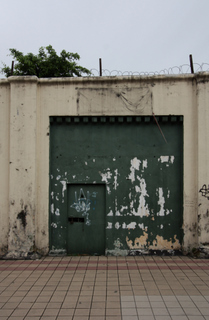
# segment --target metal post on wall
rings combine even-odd
[[[99,68],[100,76],[102,76],[102,60],[103,59],[99,58]]]
[[[14,67],[14,61],[12,61],[11,70],[11,77],[13,75]]]
[[[189,55],[190,63],[191,73],[194,74],[194,70],[193,61],[192,54]]]

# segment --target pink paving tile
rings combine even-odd
[[[138,266],[128,266],[128,270],[138,270]]]
[[[117,270],[118,269],[117,266],[108,266],[108,268],[106,269],[111,270]]]
[[[167,265],[163,266],[158,266],[158,268],[164,270],[168,270],[169,268],[169,266],[165,266]]]
[[[151,270],[158,270],[159,269],[158,266],[149,266],[147,267]]]
[[[66,270],[66,267],[57,267],[56,270]],[[47,267],[47,269],[48,269],[48,268]]]
[[[65,269],[68,270],[74,270],[72,271],[76,270],[76,267],[69,267],[69,266]],[[48,269],[48,268],[47,267],[47,269]]]
[[[169,269],[174,270],[180,270],[180,267],[178,266],[169,266]]]
[[[87,270],[97,270],[97,269],[96,265],[95,267],[93,266],[89,267],[88,265]]]
[[[118,266],[118,270],[128,270],[127,266]]]

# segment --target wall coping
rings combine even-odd
[[[76,84],[87,83],[109,83],[132,82],[130,83],[137,82],[153,82],[153,81],[157,82],[164,81],[188,81],[204,79],[204,81],[209,82],[209,72],[201,72],[196,74],[176,75],[159,75],[145,76],[147,75],[139,76],[106,76],[98,77],[100,76],[94,77],[80,77],[46,78],[39,78],[36,76],[12,76],[5,79],[0,79],[0,85],[8,85],[9,83],[20,82],[35,82],[41,85],[52,84],[60,84],[67,83],[71,84],[76,83]]]

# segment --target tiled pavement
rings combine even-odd
[[[0,260],[0,320],[19,320],[23,319],[34,320],[105,320],[154,320],[184,320],[209,320],[209,260],[203,259],[199,260],[183,256],[163,257],[156,256],[116,257],[94,257],[85,256],[81,257],[47,257],[43,259],[34,261],[26,260],[11,261],[5,260]]]

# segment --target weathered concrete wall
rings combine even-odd
[[[26,256],[30,251],[37,250],[44,254],[48,254],[49,242],[49,116],[102,115],[153,115],[184,115],[184,171],[183,175],[184,189],[184,207],[183,215],[184,241],[183,245],[186,252],[203,243],[209,243],[209,210],[209,169],[207,165],[209,158],[209,149],[207,145],[209,126],[209,75],[205,74],[184,76],[125,77],[38,79],[34,77],[11,77],[6,80],[0,80],[0,172],[1,176],[0,193],[0,220],[1,224],[0,243],[1,254],[8,250],[10,256]]]
[[[10,88],[9,84],[7,80],[1,80],[0,85],[0,169],[0,175],[1,179],[0,188],[0,250],[1,254],[5,254],[8,249],[8,243],[9,221],[9,144],[9,139],[10,135],[9,131],[10,125],[9,126],[10,120],[9,118],[10,114]]]

